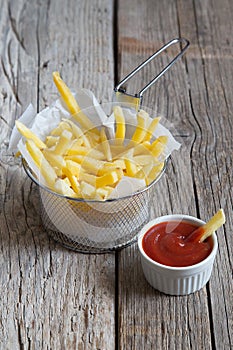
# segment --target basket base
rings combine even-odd
[[[138,234],[137,234],[132,238],[128,241],[114,246],[114,247],[109,248],[93,247],[88,245],[88,246],[77,242],[69,238],[62,233],[45,228],[45,229],[49,236],[64,247],[71,250],[81,253],[88,254],[101,254],[115,252],[127,247],[137,242],[137,240]]]

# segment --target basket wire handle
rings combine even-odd
[[[137,109],[139,109],[142,102],[142,98],[145,91],[151,87],[166,71],[170,69],[177,60],[182,56],[189,46],[190,44],[188,40],[184,38],[175,38],[166,44],[153,54],[146,60],[137,67],[122,80],[114,89],[115,95],[115,99],[117,102],[129,104]],[[127,82],[138,72],[157,56],[163,52],[169,47],[179,43],[185,43],[185,45],[173,60],[154,78],[144,87],[140,91],[134,95],[128,94],[126,93],[126,89],[122,86]]]

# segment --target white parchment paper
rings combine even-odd
[[[69,112],[61,99],[58,99],[50,106],[37,113],[31,104],[27,108],[20,118],[17,119],[29,127],[43,142],[53,129],[60,123],[63,118],[69,119],[72,118]],[[96,127],[105,126],[109,139],[114,139],[115,135],[115,123],[113,113],[108,117],[92,92],[86,89],[78,89],[74,94],[79,105],[82,110],[89,118]],[[40,181],[44,184],[44,180],[25,146],[24,139],[23,139],[15,126],[13,129],[9,145],[9,150],[13,152],[20,151],[22,156],[36,175]],[[118,184],[112,193],[110,198],[117,198],[127,196],[140,190],[147,185],[144,180],[126,177],[123,177]],[[159,123],[153,135],[154,139],[162,135],[168,136],[168,142],[163,156],[166,158],[175,150],[179,149],[180,145],[174,138],[169,130]],[[126,140],[131,138],[137,124],[136,112],[127,108],[123,108],[126,126]],[[152,120],[151,116],[148,120],[148,125]]]

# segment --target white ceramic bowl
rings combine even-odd
[[[154,288],[166,294],[175,295],[184,295],[192,293],[201,289],[209,281],[212,271],[214,261],[217,251],[218,246],[217,237],[215,233],[212,235],[213,247],[211,252],[208,257],[199,263],[185,267],[173,267],[161,264],[151,259],[145,252],[142,247],[142,240],[147,231],[153,226],[163,222],[176,221],[184,221],[199,226],[203,225],[205,222],[194,217],[186,215],[167,215],[155,219],[146,224],[140,232],[138,239],[138,245],[141,257],[142,268],[146,279]]]

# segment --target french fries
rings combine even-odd
[[[86,130],[89,130],[93,132],[98,135],[99,133],[92,123],[88,118],[81,110],[74,96],[71,92],[70,90],[61,78],[59,72],[54,72],[53,75],[54,82],[64,101],[67,106],[67,107],[74,119],[78,121],[82,127]]]
[[[139,143],[143,142],[144,138],[147,137],[147,133],[146,124],[147,119],[149,118],[148,113],[146,113],[146,112],[142,110],[138,112],[137,119],[137,126],[135,131],[132,137],[132,143],[134,142],[138,144]]]
[[[18,130],[26,139],[31,140],[34,142],[36,146],[40,149],[46,148],[46,147],[45,143],[38,138],[37,135],[36,135],[22,123],[18,121],[15,122]]]
[[[112,155],[108,139],[107,138],[104,127],[102,127],[100,133],[100,139],[103,147],[103,151],[107,160],[107,161],[111,162],[112,160]]]
[[[83,198],[97,200],[107,200],[123,176],[133,177],[145,180],[145,184],[149,185],[160,173],[164,165],[164,158],[162,156],[168,141],[168,136],[161,136],[154,140],[153,134],[161,118],[149,119],[149,114],[142,110],[138,111],[135,130],[130,140],[126,140],[126,131],[127,127],[123,110],[120,106],[115,106],[113,110],[115,121],[115,139],[111,140],[107,138],[105,127],[96,128],[86,115],[82,112],[73,95],[61,78],[58,72],[53,72],[54,81],[71,115],[70,119],[62,119],[55,129],[53,129],[43,142],[33,132],[20,122],[15,123],[25,142],[25,145],[35,164],[39,169],[49,188],[65,196],[77,198]]]
[[[211,218],[207,223],[202,226],[201,226],[196,229],[184,239],[188,242],[204,242],[208,237],[212,235],[214,231],[215,231],[222,226],[225,222],[225,214],[223,210],[224,209],[219,209]]]

